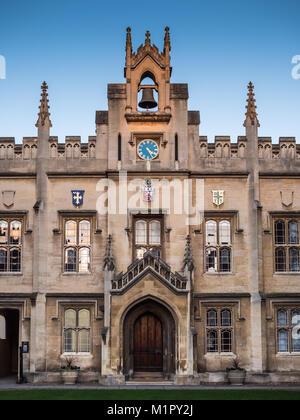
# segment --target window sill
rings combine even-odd
[[[213,276],[230,276],[235,275],[235,273],[231,272],[205,272],[204,275]]]
[[[300,358],[300,352],[292,352],[294,353],[287,352],[283,352],[281,353],[277,353],[276,356],[277,358],[284,357],[296,357]]]
[[[78,357],[91,358],[93,357],[92,353],[74,353],[66,352],[61,355],[61,358],[73,356],[74,357]]]
[[[222,353],[214,352],[216,353],[210,352],[208,353],[206,353],[204,357],[207,358],[212,358],[219,357],[226,358],[235,359],[237,358],[236,354],[231,352],[226,353]]]
[[[6,277],[15,276],[23,276],[23,273],[21,272],[0,272],[0,278],[1,276],[5,277],[4,276]]]
[[[91,276],[92,274],[91,272],[87,273],[70,272],[69,272],[65,272],[61,274],[64,276],[68,276],[66,277],[71,276]]]
[[[300,272],[276,272],[275,271],[274,276],[300,276]]]

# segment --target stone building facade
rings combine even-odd
[[[236,358],[246,370],[248,383],[300,383],[300,341],[297,328],[300,322],[300,249],[299,234],[300,212],[300,147],[294,138],[280,138],[279,144],[258,136],[259,122],[256,110],[253,84],[249,83],[244,135],[234,142],[227,136],[216,137],[213,144],[199,134],[200,112],[188,110],[188,85],[171,83],[170,36],[166,27],[163,52],[151,43],[149,31],[144,44],[133,53],[130,28],[128,27],[126,43],[125,83],[108,85],[108,111],[96,111],[96,135],[82,143],[80,137],[67,137],[64,144],[50,134],[52,127],[46,82],[43,87],[35,138],[24,138],[22,144],[16,144],[14,138],[0,138],[0,377],[19,371],[18,349],[22,342],[29,342],[29,352],[23,355],[25,377],[32,382],[56,382],[60,380],[60,368],[66,357],[73,357],[80,368],[79,380],[113,384],[143,378],[158,378],[178,384],[226,383],[226,370]]]

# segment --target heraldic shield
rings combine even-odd
[[[212,191],[213,195],[213,203],[217,206],[221,206],[224,202],[224,191],[222,190],[214,190]]]
[[[83,204],[83,200],[85,191],[81,190],[73,190],[72,193],[72,201],[74,206],[79,207]]]
[[[15,191],[2,191],[2,201],[4,205],[4,206],[8,208],[13,206],[14,204],[15,195]]]

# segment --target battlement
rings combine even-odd
[[[231,138],[228,136],[216,136],[213,144],[208,142],[207,136],[199,136],[200,152],[200,158],[223,158],[227,159],[234,158],[247,158],[247,145],[248,141],[245,136],[239,136],[237,143],[231,142]],[[296,137],[279,137],[279,144],[273,144],[271,137],[258,137],[258,159],[287,159],[291,160],[300,159],[300,144],[296,144]]]
[[[49,157],[55,159],[64,159],[68,158],[79,159],[94,159],[95,157],[96,137],[92,136],[88,138],[88,143],[83,143],[80,136],[67,136],[64,143],[58,143],[58,137],[53,136],[49,138]],[[0,160],[27,160],[36,159],[38,148],[38,141],[36,137],[24,137],[21,144],[15,144],[15,138],[0,138]]]

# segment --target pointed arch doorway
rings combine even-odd
[[[127,377],[142,376],[160,375],[166,378],[171,377],[175,372],[175,356],[176,325],[172,314],[165,306],[152,299],[147,299],[135,305],[128,311],[124,321],[123,341],[123,354],[124,372]]]

